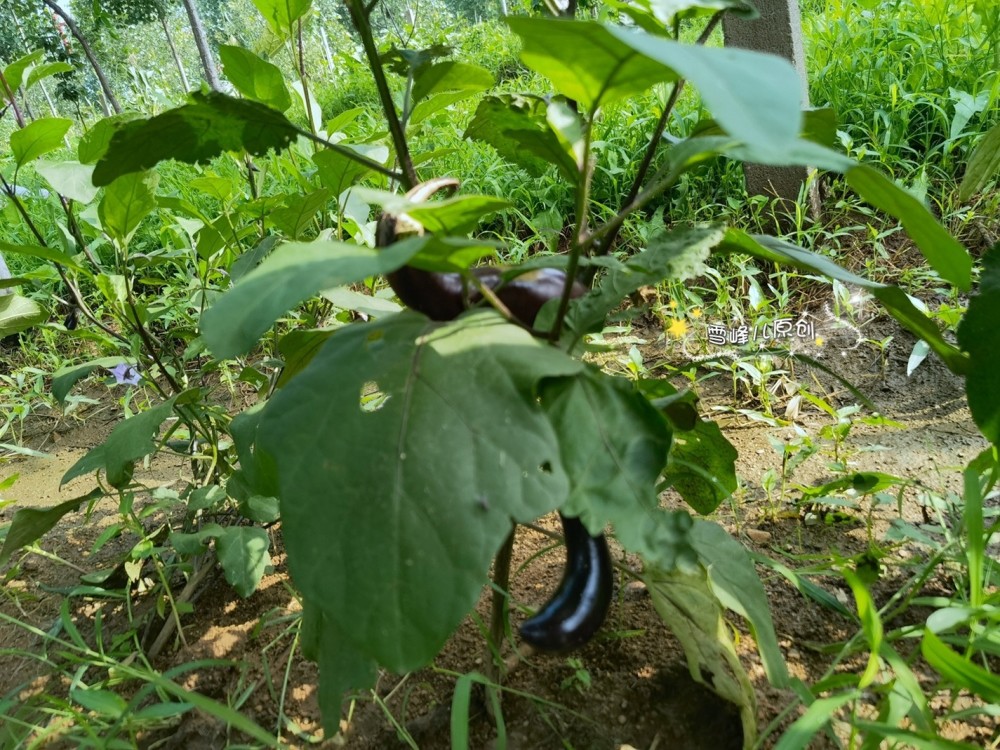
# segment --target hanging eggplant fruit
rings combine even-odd
[[[562,580],[554,595],[537,613],[522,624],[519,632],[526,643],[539,650],[564,651],[581,647],[590,640],[603,623],[611,601],[613,586],[612,563],[604,534],[591,535],[579,519],[565,517],[560,513],[566,547],[566,564]],[[481,286],[492,292],[518,322],[531,328],[544,303],[562,296],[566,278],[564,270],[550,268],[533,270],[504,282],[502,267],[471,268],[474,285],[458,273],[438,273],[405,266],[387,275],[390,285],[403,304],[437,321],[452,320],[466,310],[483,302]],[[422,233],[423,229],[412,217],[384,212],[377,223],[376,244],[385,248],[404,236]],[[452,178],[437,178],[416,186],[405,195],[412,202],[424,202],[442,189],[452,193],[460,183]],[[584,293],[584,287],[575,281],[571,294],[576,297]]]

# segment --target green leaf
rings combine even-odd
[[[143,219],[157,207],[155,192],[158,180],[156,173],[131,173],[120,176],[104,190],[104,194],[98,205],[98,214],[104,231],[124,246]]]
[[[442,62],[420,66],[415,73],[413,88],[411,94],[413,108],[408,119],[409,125],[415,125],[437,112],[459,101],[491,88],[494,84],[493,75],[486,69],[474,64],[452,61]]]
[[[1000,703],[1000,676],[994,674],[956,653],[939,639],[931,630],[925,629],[921,644],[921,653],[928,663],[946,680],[955,686],[969,691],[990,703]]]
[[[549,164],[554,164],[563,176],[574,182],[578,180],[579,174],[574,160],[550,125],[546,116],[548,106],[544,99],[506,94],[484,97],[478,106],[474,117],[462,137],[485,142],[492,146],[501,157],[523,168],[532,176],[542,175]]]
[[[278,381],[278,387],[283,387],[293,378],[306,367],[327,340],[336,332],[339,328],[327,328],[325,329],[297,329],[290,332],[281,338],[278,347],[284,362],[284,366]]]
[[[104,469],[108,481],[113,487],[120,488],[126,486],[131,480],[135,461],[154,452],[158,446],[154,439],[163,421],[170,415],[175,397],[119,423],[102,444],[93,448],[67,471],[59,484],[66,484],[70,479]]]
[[[693,551],[686,541],[685,523],[659,509],[655,483],[665,464],[670,442],[670,432],[664,419],[646,399],[626,382],[589,367],[572,377],[548,381],[540,389],[540,402],[558,437],[562,462],[570,481],[570,495],[563,509],[569,516],[578,516],[592,533],[600,533],[609,522],[614,526],[616,537],[626,549],[639,554],[648,562],[666,569],[693,562]]]
[[[877,283],[856,275],[840,267],[828,258],[775,238],[762,235],[751,236],[739,230],[727,229],[725,238],[717,249],[722,252],[742,252],[776,263],[787,265],[861,287],[878,299],[901,325],[928,343],[951,371],[957,374],[966,374],[970,368],[969,358],[953,345],[944,339],[936,323],[918,309],[902,289],[895,286]]]
[[[964,176],[959,189],[959,199],[965,202],[974,194],[982,189],[993,175],[1000,171],[1000,123],[989,130],[979,142],[969,159]]]
[[[44,53],[44,49],[37,49],[12,62],[5,67],[3,71],[4,78],[12,91],[15,92],[24,84],[24,73],[43,59]]]
[[[748,621],[759,651],[764,668],[770,682],[777,687],[788,687],[789,677],[786,664],[776,636],[767,595],[745,548],[716,523],[695,519],[691,532],[691,539],[702,564],[707,571],[713,593],[724,606],[738,613]]]
[[[638,26],[651,33],[664,33],[673,27],[677,21],[726,10],[732,15],[747,19],[754,19],[760,16],[750,3],[743,0],[609,0],[609,4],[627,16]]]
[[[666,279],[682,280],[693,274],[707,258],[710,252],[727,234],[721,227],[676,230],[657,236],[649,241],[647,248],[632,257],[623,265],[612,269],[602,278],[598,286],[572,304],[566,319],[567,339],[575,342],[585,334],[601,327],[608,313],[618,307],[622,299],[643,286],[656,284]]]
[[[479,598],[492,558],[510,531],[510,520],[530,520],[563,504],[570,489],[555,434],[534,393],[540,379],[577,374],[581,364],[486,310],[440,325],[408,311],[374,323],[346,326],[329,339],[307,368],[268,401],[257,431],[258,445],[273,463],[279,477],[282,524],[292,578],[306,599],[316,604],[358,652],[394,671],[410,671],[430,661]],[[362,396],[382,393],[382,398],[362,408]]]
[[[36,170],[52,187],[56,192],[63,196],[84,204],[89,204],[94,198],[99,190],[92,182],[93,166],[70,160],[60,161],[39,160],[35,165]]]
[[[227,151],[245,151],[254,155],[264,154],[270,149],[281,150],[297,137],[299,131],[283,114],[260,103],[231,97],[218,92],[206,94],[195,92],[191,94],[192,102],[150,118],[131,121],[119,126],[105,152],[98,161],[93,176],[94,185],[106,186],[120,175],[147,170],[164,160],[172,159],[191,164],[205,162]]]
[[[242,47],[227,45],[220,45],[218,50],[224,69],[225,75],[241,94],[248,98],[282,112],[288,109],[292,102],[281,71],[278,67],[262,59],[252,52]]]
[[[311,225],[316,213],[324,209],[330,199],[330,191],[324,187],[304,195],[298,194],[291,195],[286,201],[286,205],[271,212],[270,218],[278,229],[291,239],[299,239]]]
[[[847,183],[866,201],[898,218],[902,223],[908,234],[912,237],[931,266],[942,278],[958,287],[962,291],[968,291],[971,285],[972,260],[966,249],[945,230],[919,201],[876,170],[866,165],[857,165],[846,172]]]
[[[845,569],[839,571],[850,586],[854,595],[859,618],[864,636],[869,648],[869,659],[865,670],[858,680],[858,688],[863,689],[871,685],[878,676],[881,665],[879,655],[882,646],[884,631],[877,607],[863,581],[851,570]]]
[[[707,572],[700,568],[694,572],[668,571],[648,567],[642,577],[648,588],[655,608],[683,648],[691,677],[734,705],[739,709],[744,735],[744,748],[753,747],[757,731],[756,718],[756,699],[753,687],[738,657],[720,606],[709,582]]]
[[[975,422],[986,438],[995,446],[1000,445],[1000,391],[997,387],[997,374],[1000,370],[1000,247],[996,246],[984,256],[979,293],[972,297],[968,305],[968,309],[959,326],[957,334],[959,344],[969,355],[970,362],[966,378],[966,391],[969,408]]]
[[[429,96],[437,93],[460,90],[472,93],[486,90],[494,85],[493,75],[483,67],[473,64],[448,60],[419,67],[415,74],[411,97],[413,102],[417,103]]]
[[[802,750],[812,745],[812,740],[818,732],[831,721],[840,709],[849,702],[860,699],[862,694],[858,689],[830,696],[813,701],[805,711],[785,732],[774,746],[774,750]]]
[[[68,365],[61,368],[53,373],[51,389],[53,395],[58,402],[62,403],[75,383],[92,373],[97,368],[110,368],[129,362],[126,358],[117,356],[94,359],[82,364]]]
[[[280,246],[205,312],[202,322],[203,337],[216,358],[231,358],[248,351],[275,320],[294,306],[324,289],[362,280],[367,277],[390,272],[403,265],[423,245],[423,238],[413,238],[395,244],[381,251],[352,244],[330,241],[317,241],[310,243],[287,243]]]
[[[113,692],[106,690],[90,688],[71,688],[69,697],[84,708],[101,716],[113,719],[118,719],[123,716],[128,709],[128,705],[125,700]]]
[[[779,150],[798,136],[801,121],[800,102],[801,83],[794,69],[785,59],[733,48],[711,48],[687,45],[637,31],[591,22],[518,17],[507,17],[507,23],[523,40],[522,59],[527,66],[549,78],[559,93],[579,102],[588,109],[643,92],[654,84],[684,78],[697,88],[708,109],[730,135],[746,143]]]
[[[374,686],[377,673],[377,663],[354,648],[347,634],[340,630],[336,622],[324,614],[323,610],[306,599],[303,604],[303,651],[308,656],[306,645],[307,638],[311,633],[314,644],[315,659],[319,664],[320,680],[318,695],[325,735],[334,737],[340,729],[342,696],[349,691],[366,689]]]
[[[267,524],[275,522],[280,517],[280,511],[278,498],[256,495],[252,495],[246,501],[240,505],[240,511],[243,516],[257,523]]]
[[[481,219],[485,216],[508,207],[510,203],[505,199],[482,195],[461,195],[444,200],[429,202],[416,202],[396,193],[368,188],[356,188],[353,193],[365,202],[381,206],[385,211],[398,216],[405,214],[422,226],[425,231],[433,234],[453,236],[463,236],[475,229]]]
[[[94,164],[105,154],[113,136],[121,125],[136,119],[136,113],[128,113],[104,118],[96,122],[80,139],[77,150],[78,160],[84,164]]]
[[[216,540],[216,553],[223,570],[225,578],[239,595],[245,598],[252,594],[263,576],[266,567],[270,565],[269,538],[265,530],[257,527],[237,526],[229,526]]]
[[[311,0],[253,0],[254,4],[258,9],[274,33],[282,39],[286,39],[293,35],[295,22],[302,18],[311,6]]]
[[[36,541],[55,526],[66,514],[74,512],[84,503],[88,503],[104,495],[100,489],[95,489],[86,495],[72,499],[51,507],[42,509],[34,508],[19,509],[15,514],[0,551],[0,566],[5,565],[15,551]]]
[[[72,124],[72,119],[48,117],[39,119],[30,123],[25,127],[12,133],[9,140],[11,151],[19,168],[25,164],[45,154],[55,150],[63,146],[63,139]]]
[[[315,153],[312,158],[317,167],[317,173],[323,185],[331,189],[335,196],[339,196],[348,188],[370,173],[371,169],[364,164],[332,149],[326,149]],[[381,144],[353,144],[340,143],[339,145],[382,164],[389,158],[389,148]]]
[[[48,318],[48,312],[33,300],[16,294],[0,295],[0,338],[14,334],[45,322]]]
[[[715,422],[698,419],[691,430],[674,431],[674,441],[664,475],[667,486],[674,488],[694,510],[703,515],[711,513],[737,489],[735,463],[738,453]]]
[[[57,61],[38,65],[31,68],[28,74],[27,80],[24,86],[26,91],[37,83],[46,78],[58,74],[72,72],[75,68],[67,62]]]
[[[0,240],[0,251],[11,254],[16,254],[51,261],[80,272],[85,271],[84,267],[77,263],[73,258],[58,250],[42,246],[24,245],[17,245]]]

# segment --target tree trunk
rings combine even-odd
[[[73,36],[80,44],[98,79],[107,100],[117,115],[121,113],[122,109],[112,90],[108,81],[89,44],[76,24],[69,14],[65,11],[53,0],[41,0],[44,4],[63,19]],[[106,110],[104,114],[110,114]]]
[[[500,10],[501,16],[505,17],[508,15],[508,11],[507,0],[500,0]]]
[[[215,65],[208,42],[206,33],[194,0],[182,0],[183,4],[188,15],[191,28],[202,63],[208,84],[212,90],[217,91],[221,90],[221,84],[216,71]]]
[[[187,93],[190,89],[188,80],[181,60],[180,59],[169,30],[166,15],[161,15],[159,19],[170,51],[180,78],[184,92]]]

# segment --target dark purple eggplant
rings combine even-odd
[[[588,642],[602,625],[610,605],[613,591],[613,571],[608,545],[603,534],[591,535],[578,519],[560,515],[563,526],[567,557],[563,578],[553,597],[533,616],[520,626],[520,634],[524,641],[538,650],[563,651],[579,648]]]
[[[523,640],[538,650],[563,651],[578,648],[588,642],[603,623],[611,601],[613,586],[612,564],[606,540],[603,535],[590,535],[578,519],[561,516],[567,552],[564,576],[554,596],[537,614],[522,624],[520,630]],[[405,305],[437,321],[452,320],[469,308],[483,302],[481,291],[458,273],[435,273],[407,266],[387,275],[390,286]],[[480,284],[491,290],[519,322],[531,328],[544,303],[561,296],[566,282],[565,272],[558,269],[536,269],[504,282],[502,267],[482,267],[470,270]],[[381,248],[390,245],[403,234],[419,234],[423,229],[409,217],[383,213],[377,225],[376,242]],[[441,178],[417,186],[406,195],[410,201],[424,201],[440,190],[454,190],[458,185],[457,179]],[[574,281],[572,297],[580,296],[586,289]]]
[[[437,321],[447,321],[455,318],[465,310],[484,303],[478,285],[491,289],[517,321],[530,328],[544,304],[561,296],[566,280],[565,272],[560,269],[545,268],[532,270],[508,280],[504,280],[505,267],[487,266],[470,269],[478,284],[474,284],[457,273],[434,273],[409,266],[405,266],[387,275],[390,286],[405,305]],[[420,233],[423,229],[408,216],[383,213],[377,225],[376,240],[378,246],[385,247],[396,241],[401,235]],[[439,178],[419,185],[407,193],[406,197],[412,201],[423,201],[441,190],[454,190],[459,182],[449,178]],[[586,289],[575,281],[571,294],[575,297],[582,295]]]

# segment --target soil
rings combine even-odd
[[[961,491],[961,467],[986,447],[964,406],[963,383],[930,356],[908,377],[905,372],[914,340],[887,321],[865,320],[865,340],[893,339],[883,351],[870,344],[813,351],[862,390],[897,427],[855,423],[840,445],[821,434],[834,420],[807,402],[793,403],[797,383],[804,383],[836,409],[858,402],[848,389],[824,373],[788,359],[771,397],[773,419],[765,418],[754,388],[733,390],[732,376],[703,380],[698,386],[703,414],[714,415],[739,452],[740,490],[713,516],[752,551],[795,568],[815,564],[822,574],[812,579],[850,609],[854,602],[845,581],[830,570],[831,560],[875,555],[878,578],[871,591],[884,604],[911,575],[911,565],[928,552],[910,543],[890,544],[885,537],[896,517],[920,524],[933,516],[926,499]],[[233,706],[270,731],[279,730],[290,747],[406,748],[401,727],[421,749],[449,748],[450,710],[456,675],[485,670],[489,660],[479,626],[489,621],[489,590],[431,667],[406,676],[380,673],[375,691],[347,704],[339,735],[324,740],[317,702],[317,668],[299,655],[287,617],[300,609],[287,577],[280,527],[271,527],[273,566],[254,595],[241,600],[215,570],[207,576],[183,625],[183,642],[173,639],[154,662],[161,672],[200,659],[224,659],[226,664],[184,673],[176,678],[183,686]],[[656,613],[642,584],[620,580],[610,616],[600,635],[576,654],[514,657],[501,704],[509,749],[573,747],[583,750],[737,750],[744,744],[738,711],[691,679],[679,644]],[[8,566],[0,612],[47,632],[58,628],[63,594],[80,583],[80,571],[106,567],[136,539],[119,538],[91,555],[93,541],[118,515],[107,499],[86,519],[82,513],[69,515],[39,543],[45,554],[16,555]],[[0,523],[8,523],[17,508],[49,506],[90,491],[89,476],[59,487],[60,476],[90,447],[99,444],[119,418],[106,393],[99,406],[69,422],[55,413],[28,425],[23,444],[48,453],[50,458],[0,457],[0,479],[17,472],[17,481],[5,494]],[[766,587],[779,639],[792,675],[811,684],[834,670],[863,672],[865,653],[834,667],[828,645],[854,636],[855,625],[805,596],[765,566],[757,566]],[[829,464],[836,458],[852,470],[877,471],[914,480],[899,494],[899,507],[861,505],[841,517],[802,503],[794,485],[813,485],[836,477]],[[556,588],[562,575],[563,555],[542,532],[522,528],[515,547],[511,591],[515,602],[537,606]],[[0,693],[67,690],[64,682],[48,680],[41,663],[15,654],[41,650],[41,637],[4,619],[0,624]],[[746,624],[732,616],[738,652],[754,686],[764,747],[769,747],[796,716],[793,693],[769,687]],[[194,710],[164,728],[138,736],[139,747],[217,748],[247,741],[237,732]],[[654,325],[637,325],[617,342],[621,351],[637,345],[646,364],[677,357],[676,345]],[[822,448],[796,468],[782,495],[766,481],[767,471],[781,472],[781,457],[771,443],[791,445],[806,434]],[[150,487],[180,487],[189,475],[188,465],[159,456],[136,473]],[[997,739],[997,728],[970,720],[945,726],[947,737],[983,746]],[[495,723],[474,700],[470,748],[498,748]],[[91,633],[99,601],[81,595],[72,599],[72,618],[83,633]],[[941,576],[926,581],[923,594],[950,596],[953,582]],[[913,606],[887,627],[921,622],[929,611]],[[123,621],[120,604],[104,604],[105,629]],[[917,660],[913,669],[931,693],[935,676]],[[614,354],[604,366],[624,367],[628,357]],[[830,739],[819,736],[810,747],[835,747]],[[556,531],[559,520],[546,517],[539,526]],[[622,562],[637,570],[638,561],[625,556]],[[666,496],[663,502],[681,507],[678,499]],[[152,514],[149,529],[164,519]]]

